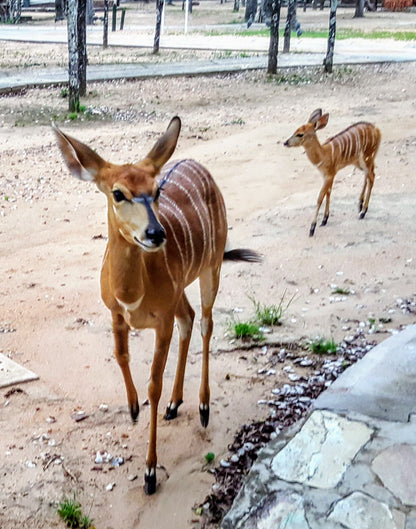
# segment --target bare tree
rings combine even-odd
[[[68,0],[55,0],[55,22],[65,19],[67,15],[68,5]]]
[[[154,41],[153,48],[153,53],[156,54],[159,52],[160,42],[160,38],[162,18],[163,11],[164,5],[164,0],[156,0],[156,21]]]
[[[364,17],[364,0],[356,0],[354,18],[360,18]]]
[[[296,0],[288,0],[288,5],[286,23],[284,33],[284,42],[283,53],[288,53],[290,50],[290,44],[291,30],[294,22],[296,11]]]
[[[330,11],[329,28],[328,45],[327,50],[327,54],[324,60],[324,68],[327,73],[332,73],[333,65],[333,59],[335,43],[336,31],[336,18],[337,4],[337,0],[331,0]]]
[[[103,47],[106,48],[108,47],[108,18],[109,4],[109,0],[104,0],[104,10],[103,31]]]
[[[6,0],[5,12],[2,17],[3,21],[15,24],[19,23],[21,18],[22,0]]]
[[[86,94],[86,69],[87,63],[86,40],[86,0],[68,0],[68,15],[67,19],[68,35],[69,69],[69,111],[74,112],[78,112],[80,107],[80,97]]]
[[[268,56],[268,66],[267,73],[272,74],[277,74],[277,58],[278,54],[279,32],[280,14],[281,4],[281,0],[270,0],[264,4],[270,3],[271,20],[270,25],[270,40]]]

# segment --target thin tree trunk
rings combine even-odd
[[[336,20],[337,0],[331,0],[330,12],[329,27],[328,45],[327,50],[327,54],[324,60],[324,68],[326,73],[332,73],[333,67],[333,60],[335,43],[336,31]]]
[[[354,18],[363,18],[364,16],[364,0],[356,0],[356,2]]]
[[[293,24],[296,8],[296,0],[288,0],[288,6],[286,23],[284,33],[284,40],[283,53],[288,53],[290,50],[290,45],[291,31]]]
[[[6,7],[8,14],[8,18],[5,20],[14,24],[18,24],[20,22],[22,5],[22,0],[7,0]]]
[[[78,47],[78,27],[77,23],[78,13],[78,0],[69,0],[68,5],[67,27],[68,31],[69,70],[69,88],[68,92],[69,98],[69,112],[78,112],[80,104],[79,101],[80,97],[79,80],[79,70]]]
[[[234,0],[234,3],[233,12],[239,12],[240,6],[240,0]]]
[[[86,96],[86,87],[87,81],[86,77],[87,73],[87,56],[86,33],[86,22],[87,0],[78,0],[78,14],[77,18],[78,36],[78,50],[79,72],[79,86],[80,96]]]
[[[108,47],[108,16],[109,4],[109,0],[104,0],[104,10],[103,31],[103,47],[106,48]]]
[[[270,40],[268,58],[268,67],[267,74],[277,74],[277,59],[278,53],[279,31],[281,0],[272,0],[271,5],[271,11]]]
[[[94,8],[94,4],[93,0],[87,0],[86,17],[86,21],[87,25],[92,25],[94,20],[95,13]]]
[[[164,5],[164,0],[156,0],[156,21],[154,41],[153,48],[153,54],[157,54],[159,52],[160,44],[161,24],[162,20],[162,16]]]

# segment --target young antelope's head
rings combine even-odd
[[[62,155],[72,175],[81,180],[96,182],[97,187],[107,196],[109,221],[114,233],[119,233],[128,243],[138,246],[145,251],[150,252],[157,251],[162,248],[166,241],[166,232],[158,218],[158,203],[160,191],[156,178],[162,167],[169,159],[175,150],[181,127],[181,120],[176,116],[171,121],[166,131],[143,160],[133,164],[118,165],[107,162],[87,146],[75,139],[61,132],[55,125],[53,126]]]
[[[294,147],[301,146],[308,143],[306,142],[311,139],[315,137],[316,131],[326,126],[328,122],[329,117],[329,113],[322,115],[322,109],[316,109],[309,118],[308,122],[297,129],[292,136],[285,141],[284,144],[287,147]]]

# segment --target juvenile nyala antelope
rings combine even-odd
[[[295,132],[283,145],[290,147],[303,146],[311,163],[317,167],[322,174],[324,182],[318,197],[316,211],[310,229],[309,236],[314,235],[320,207],[324,198],[326,199],[324,216],[321,225],[326,225],[329,215],[330,196],[335,175],[341,169],[349,165],[353,165],[365,172],[363,187],[359,199],[359,215],[362,220],[366,214],[375,177],[374,168],[374,162],[379,146],[381,138],[380,130],[372,124],[367,122],[357,122],[328,140],[323,145],[319,141],[316,131],[325,127],[328,123],[329,113],[323,115],[321,109],[317,109],[311,115],[307,123],[298,128]]]
[[[150,495],[156,491],[156,442],[158,405],[162,389],[163,374],[171,340],[175,317],[179,328],[179,351],[176,375],[170,401],[165,417],[169,420],[175,418],[183,397],[184,374],[194,315],[183,289],[199,277],[202,312],[201,329],[203,346],[199,412],[202,426],[207,427],[209,419],[209,346],[213,329],[212,310],[219,284],[222,260],[259,261],[259,254],[243,249],[226,251],[227,227],[226,211],[222,195],[209,172],[195,160],[182,160],[164,167],[176,148],[182,121],[174,116],[165,132],[144,159],[134,164],[117,165],[106,161],[84,144],[54,128],[60,150],[71,174],[82,180],[94,182],[107,197],[108,239],[101,272],[101,292],[104,303],[111,310],[115,345],[115,355],[123,374],[131,417],[136,422],[139,413],[138,396],[130,373],[128,339],[130,329],[154,328],[155,332],[155,347],[148,389],[150,405],[150,432],[145,475],[145,492]]]

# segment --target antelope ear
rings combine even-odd
[[[163,135],[156,143],[147,156],[155,167],[158,172],[170,158],[175,150],[181,128],[181,119],[176,115],[170,122],[165,133]]]
[[[64,160],[72,175],[81,180],[88,181],[95,181],[97,175],[102,168],[108,164],[97,154],[90,148],[77,140],[67,135],[60,131],[56,124],[52,123],[52,127],[56,136],[59,148],[63,156]]]
[[[316,131],[323,128],[327,125],[329,118],[329,113],[326,113],[317,120],[315,124],[315,131]]]
[[[322,109],[318,108],[319,109],[314,110],[310,116],[308,122],[314,124],[321,118],[322,114]]]

